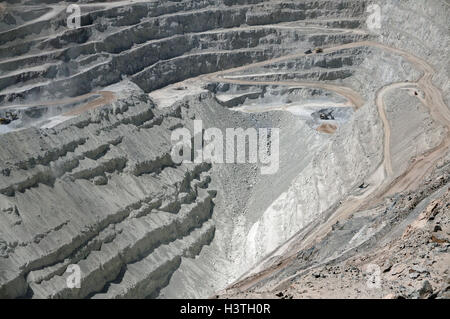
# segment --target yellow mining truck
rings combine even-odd
[[[0,117],[0,125],[6,125],[10,123],[15,120],[17,120],[17,114],[10,112],[6,112],[5,117]]]

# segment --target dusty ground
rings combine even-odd
[[[322,124],[316,129],[320,132],[327,133],[327,134],[331,134],[335,132],[337,128],[337,126],[332,124],[328,124],[324,123],[326,124]]]

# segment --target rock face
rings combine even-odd
[[[8,1],[0,5],[0,112],[2,118],[18,117],[0,127],[0,298],[155,298],[208,297],[218,292],[225,297],[354,297],[448,297],[449,236],[448,221],[449,113],[448,45],[449,5],[444,1],[349,0],[289,1],[249,0],[109,1]],[[261,164],[175,163],[172,158],[172,133],[180,127],[193,131],[193,120],[202,120],[204,128],[280,128],[279,170],[273,175],[260,175]],[[384,282],[373,290],[365,272],[367,265],[379,266]],[[75,3],[81,11],[80,27],[69,29],[67,7]],[[81,278],[80,288],[69,288],[70,265],[80,266]],[[366,22],[379,12],[380,27]]]
[[[24,142],[14,141],[16,134],[7,134],[0,140],[6,150],[12,143],[17,145],[13,153],[2,152],[2,163],[9,163],[10,171],[8,179],[2,178],[1,194],[2,216],[2,239],[7,242],[2,259],[2,296],[19,296],[31,293],[33,297],[78,297],[150,295],[159,288],[179,265],[183,256],[195,256],[203,245],[209,244],[214,235],[215,225],[211,219],[214,192],[210,188],[210,164],[175,165],[170,158],[170,122],[182,119],[181,108],[174,108],[159,113],[146,95],[131,92],[126,99],[116,101],[113,107],[108,107],[87,116],[80,116],[53,129],[43,131],[28,129],[20,135]],[[79,264],[85,281],[91,283],[75,290],[67,289],[63,274],[69,264]],[[128,278],[134,271],[143,271],[135,283]],[[150,279],[158,281],[151,287],[145,288],[139,287]]]

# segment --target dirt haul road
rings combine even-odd
[[[40,103],[28,104],[15,105],[11,106],[6,106],[0,107],[0,109],[8,109],[8,110],[16,108],[47,107],[55,107],[63,105],[67,105],[82,102],[87,99],[91,97],[95,97],[92,101],[87,101],[80,106],[74,108],[66,112],[59,115],[60,119],[59,123],[74,116],[80,115],[85,112],[108,104],[112,102],[116,99],[116,95],[110,91],[100,91],[82,95],[77,97],[49,101]]]

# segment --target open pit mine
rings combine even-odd
[[[0,298],[371,298],[450,298],[450,191],[450,60],[450,1],[444,0],[200,0],[8,0],[0,2]]]

